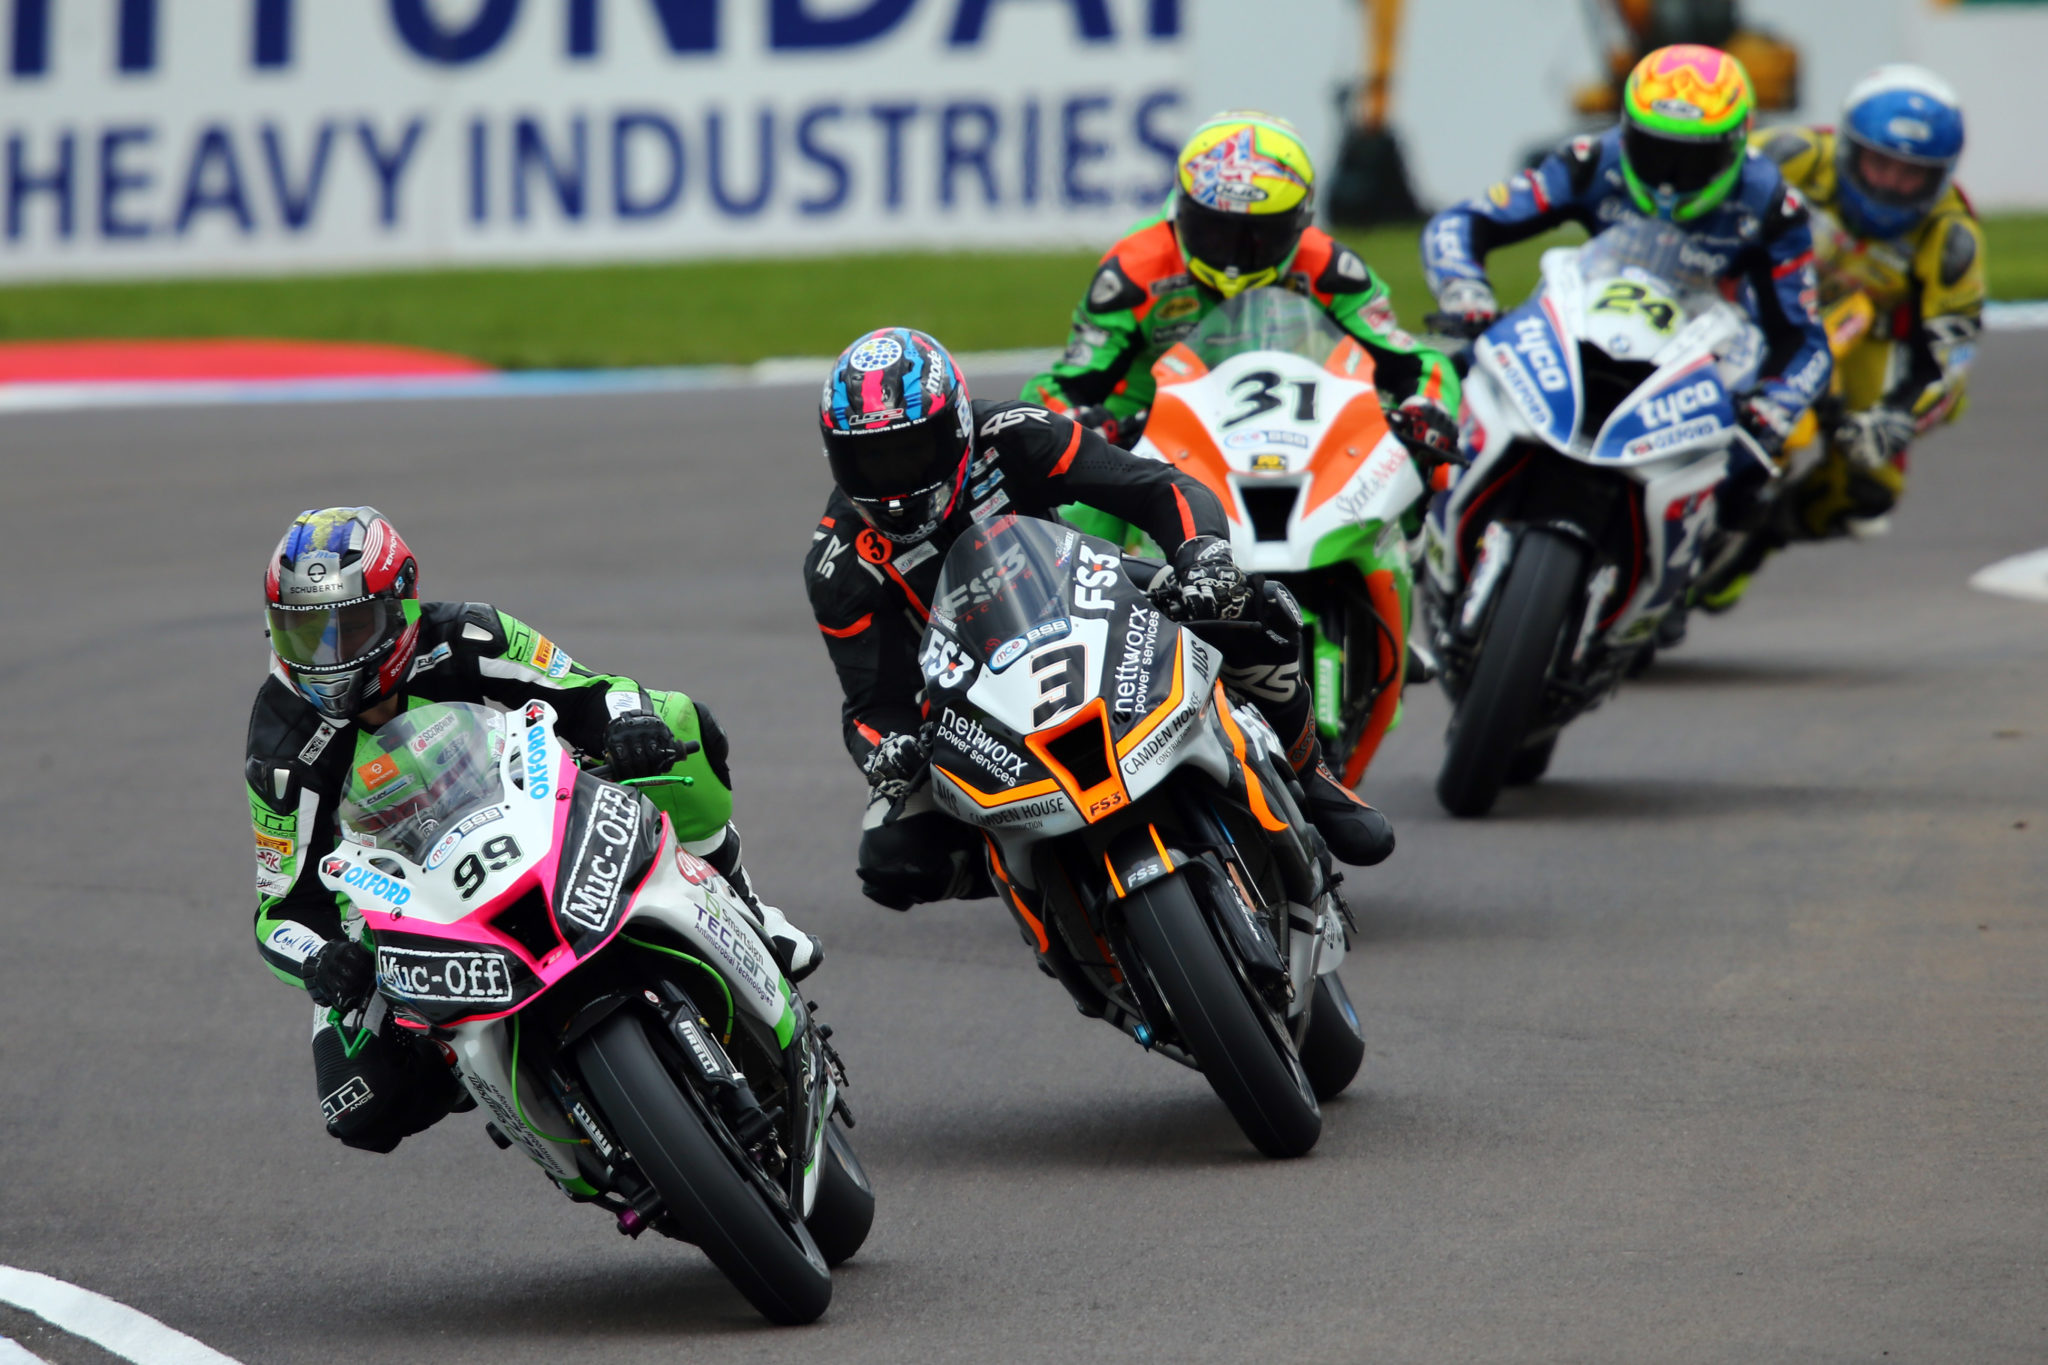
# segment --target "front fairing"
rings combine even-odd
[[[438,1026],[512,1013],[559,980],[616,936],[669,837],[665,819],[640,794],[582,773],[554,733],[555,711],[542,702],[498,718],[509,742],[500,761],[501,800],[469,811],[414,862],[357,835],[341,842],[319,865],[323,884],[346,897],[378,950],[379,987],[402,1016]]]
[[[962,820],[990,829],[1026,829],[1048,835],[1069,832],[1110,815],[1149,790],[1175,764],[1178,749],[1192,737],[1221,662],[1217,651],[1165,618],[1123,572],[1115,545],[1053,524],[1005,518],[1006,528],[991,543],[979,535],[963,536],[949,556],[922,655],[935,725],[933,792],[938,805]],[[994,631],[977,595],[1008,592],[1004,575],[1030,575],[1031,612],[1008,614]],[[1014,540],[1031,547],[1005,568],[1002,559]]]

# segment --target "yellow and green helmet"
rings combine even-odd
[[[1683,44],[1660,48],[1643,57],[1628,77],[1622,100],[1622,168],[1627,187],[1642,213],[1669,220],[1686,221],[1705,214],[1726,200],[1740,179],[1756,102],[1751,81],[1741,63],[1730,54],[1708,46]]]
[[[1199,127],[1179,153],[1173,221],[1184,259],[1197,280],[1226,297],[1275,282],[1294,254],[1314,212],[1314,166],[1298,132],[1285,120],[1255,111],[1231,111],[1214,116]]]

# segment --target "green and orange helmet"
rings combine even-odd
[[[1755,105],[1752,82],[1740,62],[1728,53],[1703,45],[1682,44],[1660,48],[1643,57],[1627,79],[1622,102],[1622,169],[1630,193],[1642,213],[1667,220],[1687,221],[1711,211],[1727,199],[1741,177]]]
[[[1254,111],[1231,111],[1214,116],[1199,127],[1178,154],[1173,226],[1190,273],[1200,282],[1227,298],[1252,288],[1274,284],[1294,255],[1314,213],[1314,168],[1300,135],[1286,120]]]

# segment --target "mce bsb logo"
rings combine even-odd
[[[483,0],[463,19],[452,18],[431,0],[383,0],[382,8],[394,37],[416,58],[439,66],[461,67],[487,58],[510,40],[521,20],[546,24],[561,36],[563,54],[571,60],[592,60],[603,56],[605,10],[631,4],[646,7],[662,42],[674,55],[715,54],[733,33],[723,0]],[[767,43],[772,51],[814,51],[858,47],[889,35],[922,4],[949,10],[945,42],[956,49],[983,43],[992,12],[1008,7],[1032,12],[1032,23],[1042,23],[1043,0],[865,0],[852,5],[830,0],[768,0]],[[114,11],[114,63],[118,72],[131,75],[157,71],[160,60],[159,29],[164,0],[14,0],[7,68],[14,78],[45,76],[50,70],[54,10],[63,5],[104,3]],[[296,21],[313,0],[244,0],[248,17],[246,40],[239,48],[258,69],[290,68],[294,63]],[[1105,44],[1119,38],[1107,0],[1060,0],[1081,40]],[[1143,35],[1153,39],[1176,39],[1183,33],[1182,0],[1148,0]],[[741,7],[751,18],[753,3]]]

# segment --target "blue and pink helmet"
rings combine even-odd
[[[822,393],[820,419],[824,449],[836,483],[875,530],[893,542],[912,545],[930,537],[958,503],[972,454],[973,427],[967,386],[952,358],[940,344],[923,332],[902,327],[873,330],[845,349],[834,363]]]

